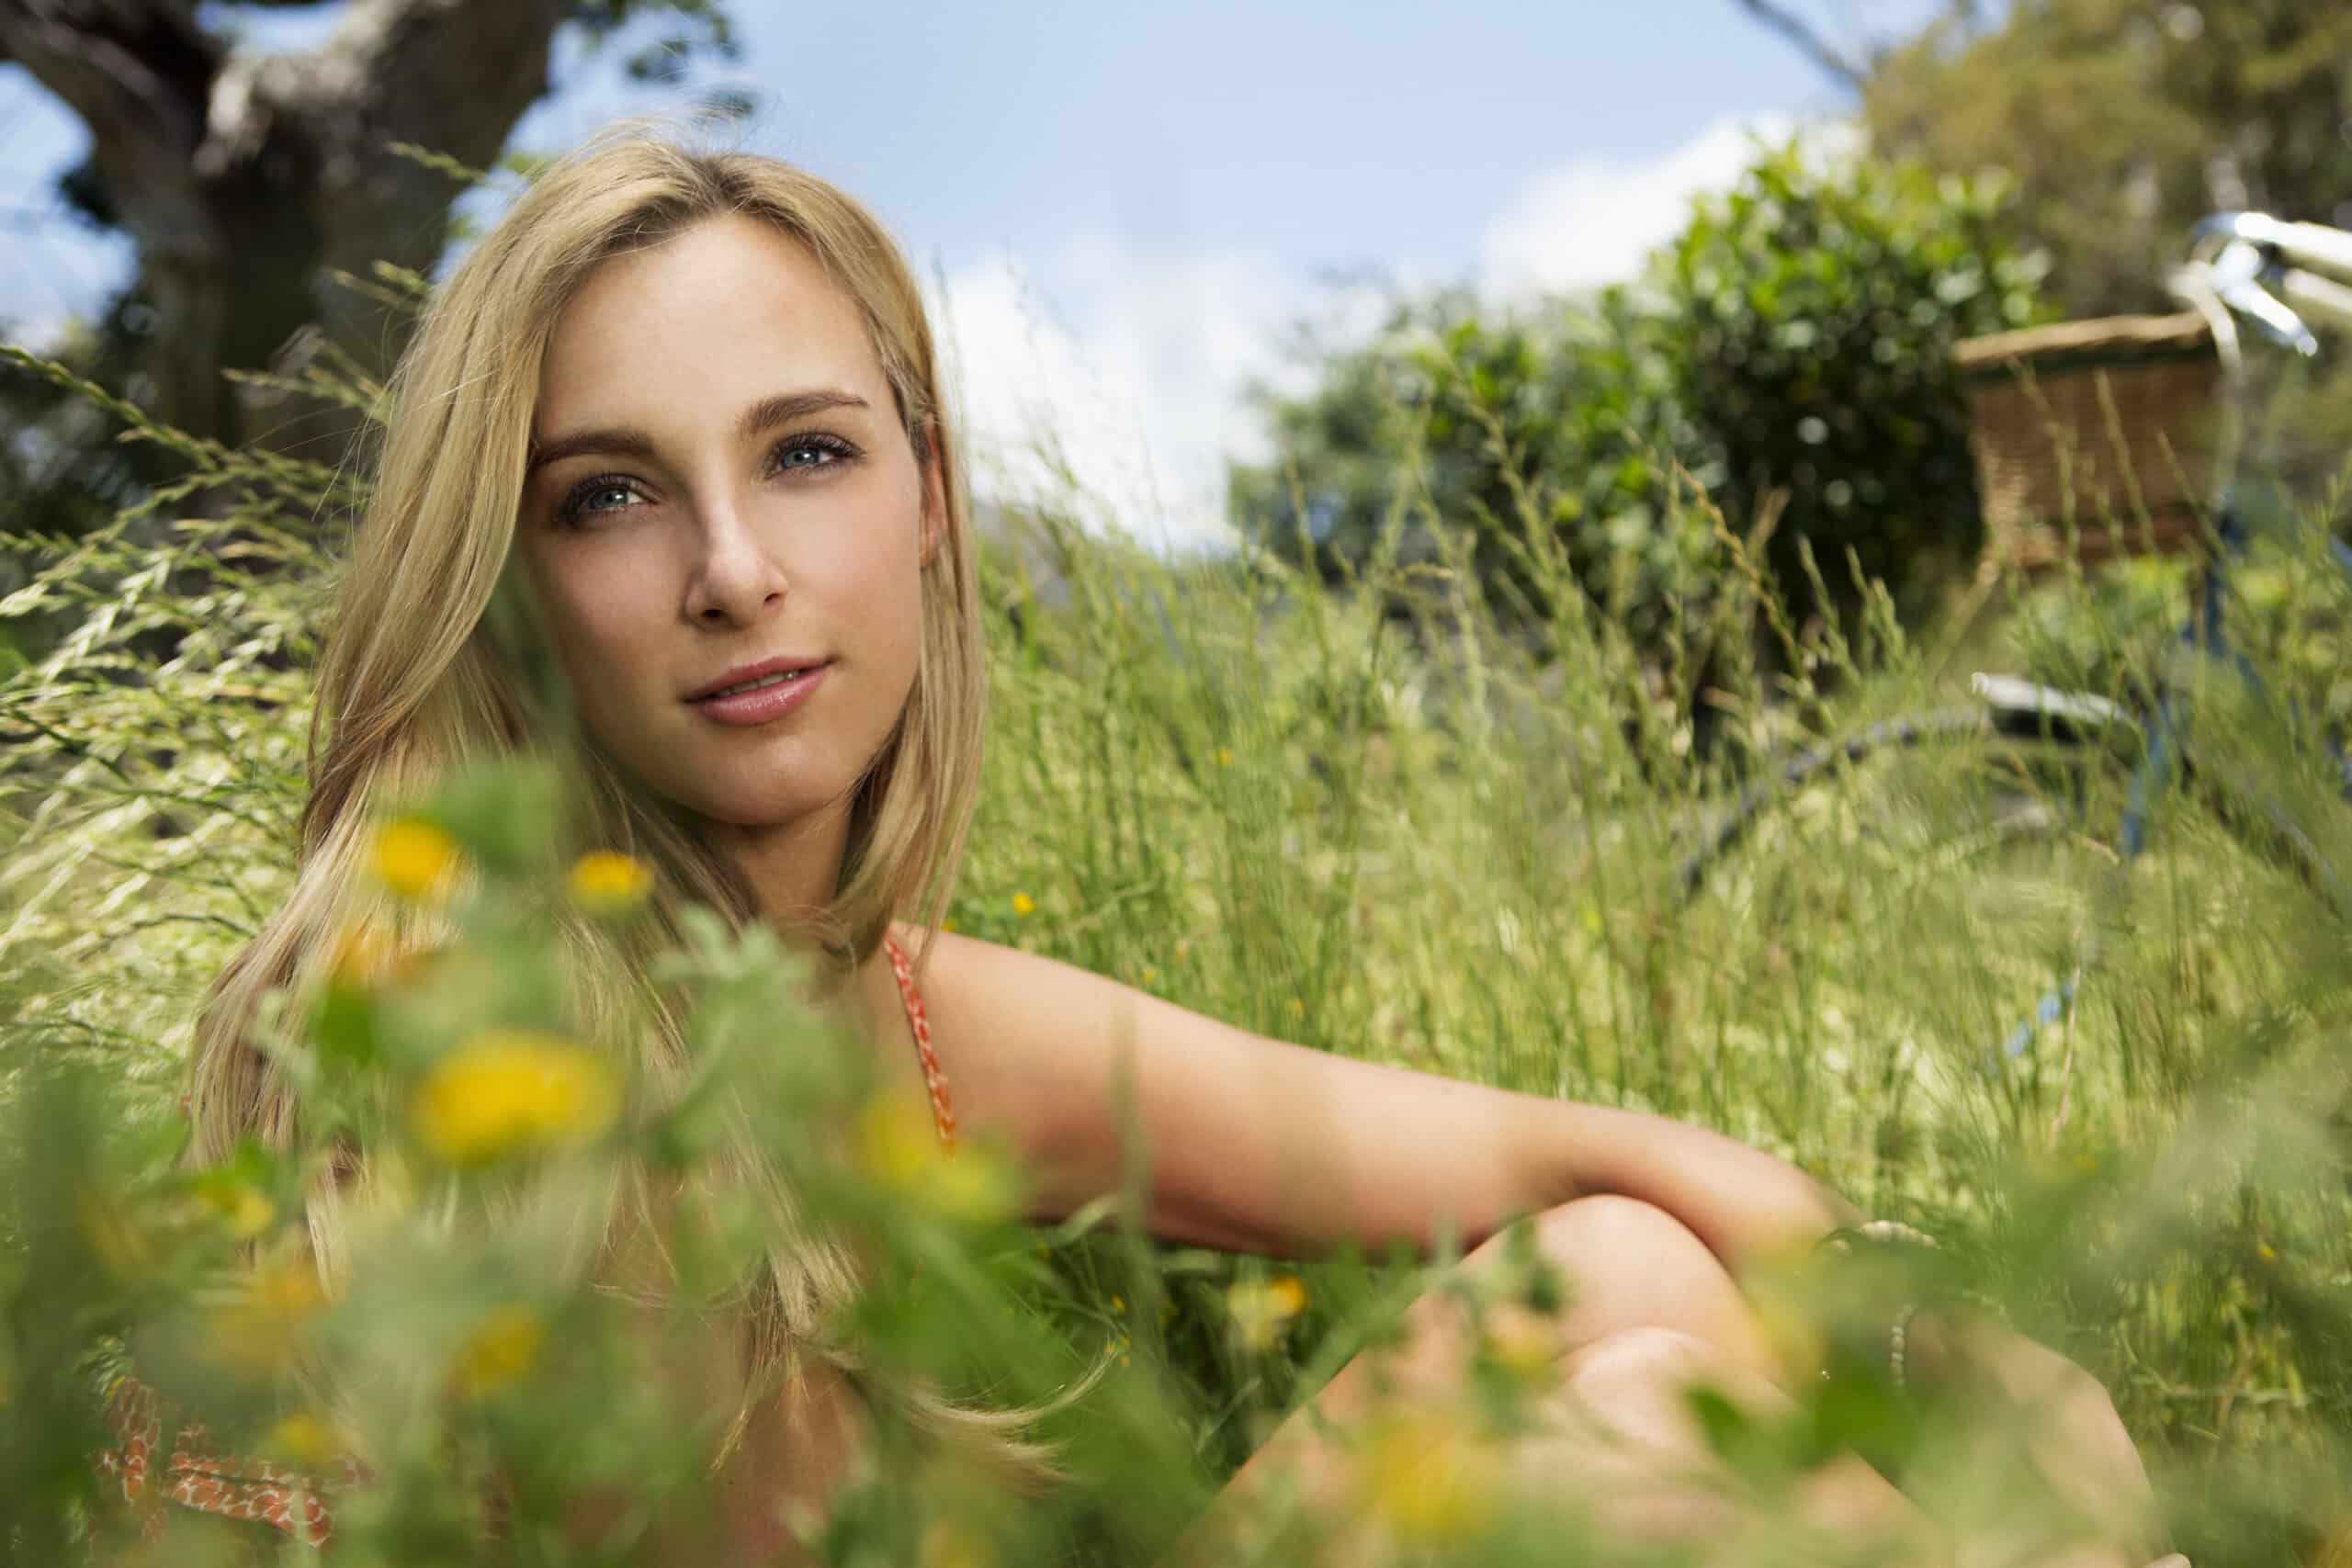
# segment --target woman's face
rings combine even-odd
[[[778,825],[841,806],[888,739],[910,691],[922,640],[921,571],[938,549],[944,527],[936,482],[926,485],[857,309],[796,241],[760,221],[730,214],[602,264],[559,317],[541,374],[517,539],[589,734],[645,785],[714,821],[749,829]],[[775,660],[824,666],[780,685],[714,699],[709,692]]]

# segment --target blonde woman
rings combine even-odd
[[[394,376],[379,473],[319,671],[312,775],[294,892],[219,983],[199,1032],[191,1096],[198,1157],[220,1157],[245,1135],[288,1141],[296,1108],[246,1035],[265,992],[310,981],[371,897],[361,868],[376,813],[459,760],[563,742],[536,696],[534,668],[549,660],[577,707],[591,836],[653,864],[663,911],[692,900],[782,931],[820,956],[826,997],[856,1021],[886,1072],[927,1093],[944,1141],[985,1129],[1029,1162],[1040,1221],[1064,1215],[1121,1182],[1114,1077],[1127,1072],[1148,1156],[1147,1225],[1162,1239],[1278,1256],[1464,1238],[1470,1270],[1490,1267],[1503,1229],[1522,1216],[1576,1290],[1549,1345],[1582,1431],[1522,1457],[1556,1479],[1601,1478],[1625,1527],[1664,1534],[1736,1530],[1716,1502],[1669,1479],[1702,1455],[1674,1394],[1696,1374],[1774,1403],[1791,1377],[1735,1281],[1752,1261],[1809,1246],[1860,1216],[1799,1170],[1721,1136],[1650,1117],[1462,1084],[1269,1041],[1071,966],[939,930],[979,779],[983,677],[972,536],[956,444],[919,292],[893,242],[858,203],[807,172],[760,156],[692,152],[646,130],[622,127],[542,175],[448,277]],[[759,1404],[729,1462],[728,1538],[742,1562],[792,1553],[786,1506],[823,1503],[863,1440],[860,1397],[838,1367],[806,1359],[782,1397]],[[2132,1519],[2147,1500],[2136,1457],[2097,1384],[2052,1355],[1978,1330],[1967,1345],[1913,1333],[1915,1375],[1941,1356],[2051,1403],[2086,1493]],[[785,1356],[855,1283],[848,1259],[819,1252],[778,1258],[745,1339],[745,1372]],[[1942,1550],[1913,1506],[1859,1460],[1826,1472],[1814,1502],[1823,1519]],[[152,1453],[141,1473],[178,1508],[239,1514],[316,1540],[333,1533],[320,1503],[198,1486]],[[1437,1398],[1457,1374],[1460,1324],[1433,1298],[1409,1314],[1403,1396]],[[1338,1483],[1329,1443],[1295,1415],[1236,1482],[1296,1464],[1326,1496]],[[1036,1475],[1052,1469],[1005,1416],[939,1405],[932,1416]],[[544,648],[488,612],[511,567],[538,608]],[[1342,1425],[1372,1406],[1367,1370],[1347,1368],[1314,1401]],[[332,1201],[322,1200],[311,1235],[331,1289],[337,1258]],[[638,1032],[657,1069],[681,1052],[669,1021]]]

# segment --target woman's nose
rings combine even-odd
[[[685,609],[689,619],[702,625],[750,625],[769,606],[783,600],[787,586],[782,569],[746,512],[729,500],[701,508],[697,521],[698,559],[689,582]]]

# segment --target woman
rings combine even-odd
[[[663,915],[690,900],[776,926],[821,955],[827,993],[856,1020],[888,1073],[928,1092],[944,1138],[987,1131],[1029,1163],[1038,1220],[1062,1216],[1121,1181],[1114,1078],[1128,1082],[1148,1159],[1147,1226],[1161,1239],[1276,1255],[1461,1238],[1471,1270],[1491,1267],[1507,1224],[1532,1215],[1539,1249],[1575,1281],[1574,1305],[1553,1327],[1561,1400],[1606,1431],[1524,1457],[1560,1474],[1609,1472],[1619,1522],[1662,1533],[1731,1529],[1710,1498],[1668,1479],[1702,1453],[1676,1393],[1698,1373],[1770,1404],[1791,1378],[1734,1280],[1753,1262],[1805,1248],[1860,1216],[1798,1170],[1723,1137],[1634,1113],[1510,1094],[1266,1041],[1073,967],[939,930],[978,779],[983,682],[973,547],[956,446],[918,291],[889,238],[854,201],[800,170],[756,156],[696,154],[626,129],[545,172],[441,288],[394,378],[380,469],[319,678],[312,780],[293,894],[218,985],[199,1032],[192,1092],[198,1158],[220,1158],[243,1136],[291,1137],[295,1103],[246,1036],[263,994],[317,976],[342,932],[372,911],[364,863],[374,815],[458,759],[535,746],[576,750],[590,839],[652,863]],[[822,1501],[862,1439],[859,1402],[838,1369],[813,1362],[753,1415],[729,1470],[729,1539],[746,1562],[790,1549],[783,1506]],[[1915,1370],[1953,1357],[2058,1408],[2084,1493],[2129,1520],[2146,1500],[2136,1458],[2097,1385],[2045,1351],[1979,1330],[1939,1336],[1923,1321],[1911,1339]],[[775,1359],[854,1287],[848,1260],[815,1251],[776,1258],[749,1359]],[[1937,1547],[1922,1517],[1868,1466],[1850,1459],[1825,1472],[1812,1505],[1825,1520]],[[1409,1314],[1404,1392],[1434,1399],[1458,1373],[1460,1324],[1434,1299]],[[1295,1415],[1236,1482],[1296,1464],[1326,1495],[1338,1483],[1330,1447]],[[1314,1402],[1325,1416],[1358,1420],[1374,1403],[1368,1369],[1349,1367]],[[1022,1451],[1006,1419],[939,1405],[933,1417]],[[332,1281],[338,1250],[332,1193],[311,1224],[319,1267]],[[681,1060],[672,1021],[638,1032],[657,1071]],[[537,629],[491,612],[510,572]],[[314,1514],[288,1526],[319,1539],[332,1523]]]

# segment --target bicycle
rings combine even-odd
[[[2083,784],[2094,754],[2116,749],[2136,752],[2110,851],[2119,872],[2148,849],[2150,816],[2164,793],[2194,772],[2185,738],[2185,691],[2160,685],[2143,706],[2130,706],[2096,693],[2063,689],[2008,675],[1978,671],[1971,676],[1969,703],[1880,720],[1849,736],[1827,739],[1784,757],[1706,825],[1677,870],[1674,894],[1682,904],[1697,898],[1709,876],[1770,810],[1792,803],[1818,774],[1857,768],[1877,755],[1992,739],[2016,752],[2009,764],[2022,770],[2053,759],[2075,780],[2077,820],[2089,811]],[[2203,560],[2191,592],[2192,609],[2177,640],[2190,654],[2227,666],[2258,693],[2260,680],[2227,641],[2224,622],[2232,567],[2245,558],[2253,536],[2237,490],[2251,407],[2252,379],[2238,329],[2240,320],[2302,361],[2317,358],[2321,344],[2303,316],[2352,332],[2352,232],[2250,211],[2209,216],[2193,230],[2188,260],[2167,277],[2167,290],[2203,317],[2219,356],[2222,389]],[[2084,976],[2098,961],[2095,945],[2068,977],[2047,992],[1991,1057],[1993,1067],[2024,1055],[2041,1031],[2067,1016]],[[2275,843],[2344,902],[2341,874],[2292,825],[2256,803],[2247,818],[2267,817]],[[1997,805],[1992,815],[1995,831],[2044,832],[2065,823],[2029,795]],[[2352,758],[2338,739],[2333,743],[2345,797],[2352,800]],[[2352,576],[2352,548],[2329,533],[2327,551],[2338,568]]]

